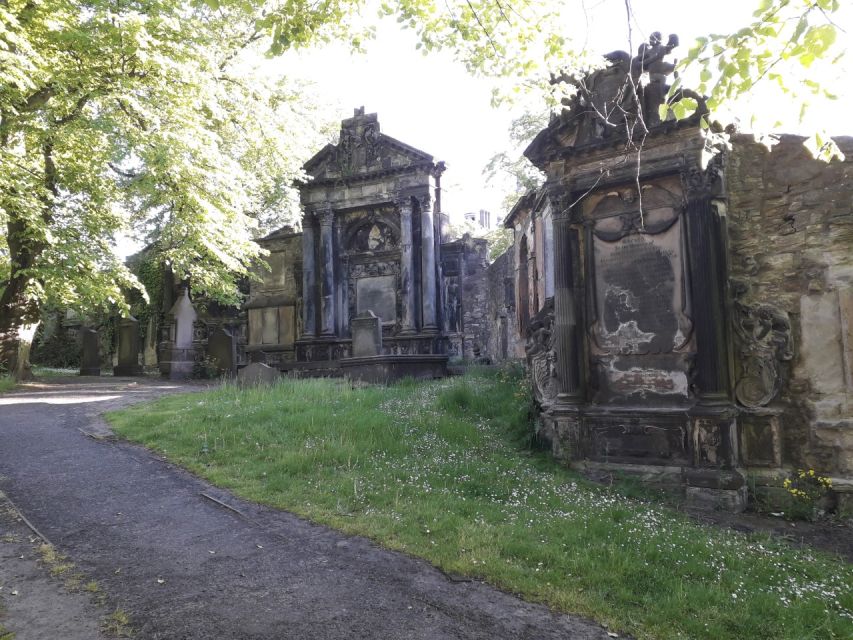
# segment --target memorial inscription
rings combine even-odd
[[[656,235],[633,233],[613,242],[594,237],[594,246],[598,321],[596,329],[596,342],[605,352],[623,354],[652,354],[669,353],[681,347],[686,340],[684,321],[680,317],[683,304],[680,241],[680,225],[677,221],[667,230]]]

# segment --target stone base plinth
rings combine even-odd
[[[161,346],[160,355],[159,369],[162,376],[171,380],[183,380],[191,378],[193,375],[196,359],[197,352],[195,348],[177,348],[169,346]]]
[[[95,368],[91,367],[83,368],[81,367],[79,376],[101,376],[101,371],[99,366]]]
[[[444,355],[382,355],[367,357],[342,359],[339,364],[341,372],[350,378],[372,383],[385,384],[408,377],[416,379],[428,379],[441,378],[447,376],[447,365],[448,357]]]
[[[737,424],[728,408],[707,411],[693,407],[658,409],[639,407],[576,405],[558,401],[540,414],[536,429],[537,439],[551,450],[552,454],[572,467],[596,479],[604,479],[608,476],[625,476],[682,495],[691,505],[737,512],[747,506],[747,490],[744,476],[739,468],[737,446]]]
[[[113,368],[113,376],[122,376],[126,377],[131,376],[143,376],[143,370],[141,366],[137,364],[138,365],[118,365]]]

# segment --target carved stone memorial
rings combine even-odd
[[[236,371],[237,363],[236,342],[236,338],[229,330],[222,326],[218,326],[212,333],[208,339],[207,354],[215,363],[219,372],[229,376],[233,375]]]
[[[80,376],[100,376],[100,367],[101,363],[100,352],[100,338],[97,330],[90,328],[84,328],[80,330],[81,344],[81,359]]]
[[[192,376],[197,354],[195,329],[198,315],[189,297],[189,288],[183,285],[178,298],[171,308],[167,317],[170,328],[170,339],[160,344],[159,366],[162,376],[175,380],[185,379]]]
[[[118,338],[117,355],[118,361],[114,369],[114,376],[137,376],[142,375],[142,368],[139,363],[139,333],[138,322],[133,316],[118,320],[117,334]]]
[[[682,487],[689,501],[737,510],[745,507],[746,487],[739,465],[736,406],[729,377],[729,335],[724,300],[726,259],[720,201],[722,183],[719,157],[708,162],[708,142],[697,124],[705,103],[699,98],[699,114],[678,123],[656,116],[667,92],[666,78],[673,65],[664,59],[678,41],[673,35],[665,46],[657,32],[633,57],[622,51],[607,55],[612,64],[578,82],[579,92],[526,149],[526,156],[547,174],[546,190],[555,207],[554,226],[555,297],[553,322],[538,318],[530,326],[528,354],[537,399],[542,407],[540,437],[551,442],[554,452],[575,466],[594,472],[615,471],[646,477],[651,466],[656,468],[654,476],[665,484]],[[779,348],[785,320],[766,310],[744,311],[743,333],[750,335],[753,363],[738,392],[751,402],[762,402],[773,390],[770,362]],[[626,83],[647,73],[650,81],[633,92]],[[633,136],[646,127],[649,131],[642,139]],[[681,90],[674,99],[694,94]]]
[[[382,354],[382,342],[381,319],[375,315],[372,311],[367,310],[357,316],[352,322],[352,349],[353,357],[367,357],[378,356]]]

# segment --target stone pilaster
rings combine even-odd
[[[694,381],[701,404],[719,404],[728,402],[730,388],[724,293],[725,275],[725,262],[722,221],[713,203],[713,192],[717,185],[718,175],[716,167],[712,165],[706,172],[695,168],[685,171],[682,177],[687,203],[686,219],[694,329],[697,343]]]
[[[438,331],[437,310],[436,263],[434,232],[434,224],[433,213],[430,198],[427,196],[421,199],[421,259],[423,330],[429,332]]]
[[[317,317],[316,312],[316,278],[315,245],[314,216],[312,212],[306,212],[303,217],[302,228],[303,299],[303,335],[307,337],[313,337],[316,332]]]
[[[320,225],[320,250],[321,265],[320,297],[321,317],[320,336],[335,336],[335,301],[334,268],[333,231],[334,212],[330,207],[318,214]]]
[[[412,221],[412,206],[411,197],[399,197],[397,205],[400,213],[401,243],[401,279],[402,301],[402,322],[401,333],[409,334],[416,332],[416,322],[415,318],[416,308],[414,274],[413,232]]]
[[[579,244],[576,231],[569,226],[568,210],[554,215],[554,234],[555,316],[554,325],[557,360],[556,364],[559,389],[558,400],[563,403],[574,404],[582,402],[584,397],[579,367],[580,352],[578,334],[578,312],[574,289],[575,267],[579,262],[578,258]]]

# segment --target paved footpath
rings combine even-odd
[[[587,620],[556,614],[475,581],[454,581],[424,562],[305,521],[287,513],[248,503],[193,476],[134,444],[93,437],[108,433],[100,412],[187,388],[157,381],[113,378],[89,379],[66,379],[38,388],[0,395],[0,488],[37,529],[105,590],[111,607],[127,611],[140,639],[387,639],[478,639],[514,638],[608,639],[607,631]],[[203,496],[203,492],[238,510],[238,514]]]

